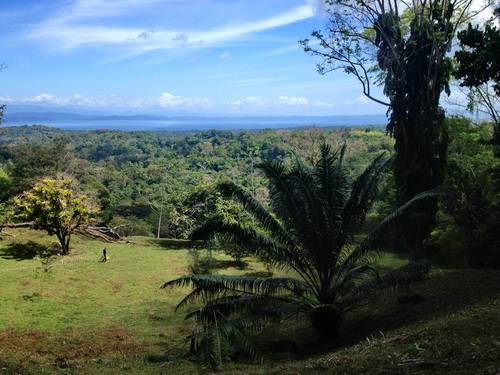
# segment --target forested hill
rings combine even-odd
[[[345,143],[350,164],[354,173],[364,168],[373,157],[383,152],[390,154],[393,148],[392,140],[376,127],[354,128],[347,127],[248,131],[229,131],[213,130],[201,132],[188,131],[170,132],[125,131],[109,130],[71,131],[41,126],[21,126],[0,128],[0,153],[4,190],[3,199],[29,189],[41,178],[64,174],[77,179],[84,190],[98,200],[102,210],[101,221],[106,225],[125,223],[133,224],[136,231],[145,234],[153,233],[161,202],[171,220],[162,228],[164,235],[178,237],[186,234],[186,197],[217,179],[228,178],[259,195],[266,195],[262,179],[254,167],[263,160],[288,160],[296,155],[311,158],[320,143],[326,141],[338,148]]]
[[[60,176],[78,181],[81,191],[96,199],[101,211],[98,224],[113,226],[125,224],[125,234],[157,235],[159,219],[162,215],[160,233],[162,237],[184,238],[202,217],[200,203],[192,200],[219,179],[230,179],[265,203],[268,189],[256,165],[265,160],[282,160],[288,163],[297,157],[313,162],[319,146],[325,141],[337,149],[346,144],[346,159],[352,175],[357,175],[378,155],[384,153],[388,156],[393,153],[394,143],[381,126],[292,129],[268,129],[256,131],[230,131],[214,130],[199,132],[191,131],[163,132],[103,130],[73,131],[41,126],[0,127],[0,216],[14,196],[30,189],[43,178]],[[499,169],[491,144],[486,141],[492,136],[492,125],[487,123],[475,124],[465,118],[449,118],[450,141],[445,184],[456,188],[457,196],[442,205],[436,229],[428,242],[429,253],[442,262],[477,267],[498,268],[498,195],[494,175]],[[381,189],[380,201],[376,206],[376,211],[386,215],[394,205],[394,185],[390,174]],[[222,212],[228,208],[214,198],[209,204],[218,204]]]

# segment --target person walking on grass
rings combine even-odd
[[[104,248],[103,251],[102,262],[106,262],[107,260],[107,255],[106,248]]]

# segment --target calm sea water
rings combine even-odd
[[[371,115],[367,116],[342,116],[320,117],[263,117],[227,118],[178,118],[166,121],[160,120],[122,119],[88,120],[40,121],[41,122],[32,121],[26,122],[20,121],[8,121],[3,125],[8,126],[31,125],[42,125],[70,130],[82,130],[111,129],[127,131],[158,131],[203,130],[213,129],[226,130],[235,130],[240,129],[244,130],[272,128],[291,128],[316,126],[320,127],[335,126],[355,126],[384,125],[388,122],[384,115]]]

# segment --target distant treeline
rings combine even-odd
[[[73,131],[41,126],[0,127],[0,199],[5,207],[10,198],[30,188],[43,178],[60,176],[77,180],[82,191],[96,199],[101,208],[100,224],[111,226],[126,224],[125,234],[157,235],[160,212],[163,217],[159,234],[164,237],[185,238],[194,225],[197,213],[192,197],[219,179],[231,179],[265,202],[268,191],[262,177],[255,168],[261,161],[278,159],[289,162],[298,157],[313,162],[319,145],[326,142],[339,149],[345,143],[348,165],[353,175],[359,174],[378,154],[384,153],[389,157],[393,152],[393,140],[387,135],[383,126],[288,129],[267,129],[255,131],[225,131],[221,130],[164,132],[103,130]],[[490,146],[481,141],[491,136],[492,126],[486,123],[476,125],[465,119],[453,118],[449,120],[451,141],[449,156],[448,184],[457,186],[461,192],[460,200],[467,201],[467,205],[477,204],[483,215],[495,211],[494,184],[491,171],[497,163]],[[446,225],[438,228],[429,246],[438,257],[446,258],[443,241],[449,241],[453,234],[463,232],[455,216],[470,215],[471,206],[467,214],[448,202],[440,217]],[[390,174],[381,189],[381,200],[375,209],[385,214],[394,207],[394,186]],[[483,228],[479,218],[475,232]],[[460,263],[470,263],[470,259],[461,257]]]

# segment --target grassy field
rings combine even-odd
[[[175,313],[174,308],[187,290],[163,290],[159,287],[166,281],[188,273],[190,242],[134,238],[134,244],[109,244],[76,236],[72,242],[73,252],[68,256],[55,258],[52,263],[45,264],[33,255],[40,247],[49,246],[53,240],[42,233],[25,229],[9,230],[16,237],[2,236],[0,242],[0,374],[192,374],[200,371],[187,354],[188,346],[183,339],[193,329],[193,321],[184,321],[182,312]],[[264,366],[241,361],[228,364],[221,370],[223,374],[500,374],[500,271],[434,270],[425,280],[409,289],[400,291],[399,296],[414,296],[398,302],[397,296],[360,310],[349,317],[343,326],[339,342],[327,346],[318,344],[306,321],[293,321],[281,328],[268,331],[259,339],[271,359]],[[236,269],[230,258],[222,254],[216,254],[220,274],[265,274],[265,267],[248,259],[246,269]],[[376,264],[382,269],[404,264],[406,260],[387,254]],[[285,350],[276,343],[280,340],[292,340],[298,344],[293,350]],[[99,262],[104,246],[110,258],[105,264]]]

